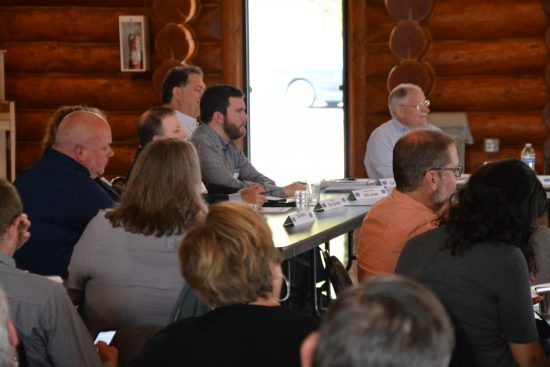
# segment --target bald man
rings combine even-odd
[[[98,114],[87,111],[76,111],[66,116],[58,127],[54,147],[46,149],[43,156],[30,168],[22,172],[14,182],[23,202],[24,210],[32,221],[31,236],[26,246],[17,251],[14,256],[17,267],[37,274],[67,276],[67,268],[74,246],[91,218],[95,216],[99,210],[113,205],[111,198],[93,180],[102,175],[109,159],[114,154],[110,146],[112,140],[110,127],[106,120]]]

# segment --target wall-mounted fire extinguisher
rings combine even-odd
[[[129,51],[129,69],[143,69],[143,65],[142,42],[142,36],[140,30],[136,30],[128,35]]]

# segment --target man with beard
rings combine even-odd
[[[200,106],[200,118],[202,123],[195,131],[190,139],[197,149],[201,167],[202,179],[206,186],[214,184],[240,189],[256,184],[261,186],[266,194],[281,197],[288,197],[293,196],[296,190],[305,189],[304,185],[295,182],[284,187],[276,186],[274,181],[258,172],[238,147],[234,141],[244,136],[246,130],[247,116],[243,93],[238,89],[229,85],[216,85],[206,89],[201,99]]]
[[[440,216],[447,210],[450,196],[455,192],[457,179],[463,173],[463,167],[459,165],[456,146],[452,138],[441,132],[428,130],[415,130],[400,138],[393,149],[393,170],[396,186],[391,195],[380,201],[369,211],[362,224],[358,248],[358,279],[363,280],[372,275],[380,275],[393,274],[402,249],[408,239],[438,226]]]

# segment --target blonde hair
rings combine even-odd
[[[105,120],[107,120],[103,112],[97,108],[80,105],[66,105],[58,108],[51,117],[48,122],[46,129],[45,134],[43,138],[42,145],[43,149],[51,148],[55,144],[57,129],[58,127],[65,117],[74,112],[79,111],[91,112],[97,114]]]
[[[207,210],[200,193],[201,189],[201,176],[197,154],[192,144],[188,142],[175,139],[164,139],[149,143],[138,158],[125,190],[122,195],[120,204],[106,214],[113,227],[121,226],[128,232],[149,235],[162,236],[182,233],[193,222],[204,215]]]
[[[272,233],[266,221],[257,213],[244,204],[225,202],[212,206],[205,220],[195,226],[184,236],[178,252],[181,264],[182,275],[188,283],[198,294],[202,301],[213,307],[218,307],[233,304],[240,304],[252,302],[273,292],[271,264],[279,265],[283,259],[279,251],[275,248],[272,239]]]

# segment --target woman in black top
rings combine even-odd
[[[312,319],[281,307],[279,301],[283,277],[280,265],[282,259],[280,253],[273,245],[271,232],[265,220],[247,206],[235,203],[222,203],[212,207],[204,222],[189,230],[182,241],[179,252],[183,277],[196,292],[201,300],[214,309],[201,317],[182,320],[169,326],[154,337],[134,366],[223,366],[230,367],[265,366],[299,366],[299,350],[301,342],[318,325]]]

